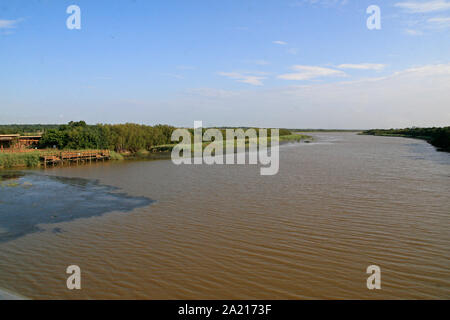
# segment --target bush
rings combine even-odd
[[[114,151],[110,151],[110,159],[113,160],[124,160],[124,158],[121,154]]]

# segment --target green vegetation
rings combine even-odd
[[[291,134],[284,136],[280,136],[280,142],[293,142],[291,141],[299,142],[302,140],[306,140],[310,141],[314,139],[311,136],[302,134]]]
[[[26,167],[35,167],[39,166],[40,162],[40,155],[38,151],[34,152],[20,153],[0,153],[0,168]]]
[[[88,125],[83,121],[71,122],[67,125],[62,125],[55,129],[46,130],[42,136],[39,146],[41,148],[50,148],[54,146],[59,149],[107,149],[119,152],[136,152],[140,150],[148,150],[153,146],[170,143],[171,134],[175,129],[175,127],[164,125],[150,126],[126,123],[128,124],[107,125],[107,124]]]
[[[110,156],[111,160],[122,160],[126,158],[143,158],[160,157],[164,153],[170,152],[177,143],[170,140],[175,127],[164,125],[149,126],[128,123],[115,125],[103,124],[89,125],[82,121],[77,122],[70,122],[66,125],[0,125],[0,132],[10,134],[20,133],[22,135],[39,132],[43,134],[39,144],[39,150],[27,152],[15,152],[0,153],[0,168],[25,167],[37,167],[40,163],[40,157],[47,155],[52,155],[59,150],[78,150],[106,149],[111,150]],[[312,140],[310,136],[299,134],[294,134],[288,129],[279,129],[280,143],[289,142],[297,142],[305,139]],[[222,135],[226,139],[226,128],[220,128]],[[268,144],[271,140],[271,131],[268,129]],[[256,132],[259,138],[259,128],[254,128]],[[207,146],[211,142],[204,142],[203,147]],[[188,129],[193,136],[194,129]],[[245,144],[249,144],[248,137]],[[241,128],[245,131],[250,128]],[[203,127],[203,132],[208,129]],[[161,155],[154,154],[161,153]]]
[[[128,123],[124,124],[110,125],[106,124],[88,125],[83,121],[71,122],[67,125],[61,125],[57,128],[47,129],[42,136],[39,146],[41,148],[50,148],[55,147],[59,149],[106,149],[113,150],[120,153],[125,153],[129,152],[144,155],[146,151],[154,151],[155,147],[162,151],[170,151],[170,146],[175,145],[171,140],[171,135],[176,128],[171,126],[165,125],[148,126]],[[291,131],[284,129],[280,129],[280,137],[292,135]],[[225,129],[221,129],[223,135],[225,138]],[[194,129],[189,129],[192,135]],[[258,136],[260,129],[256,129]],[[295,136],[290,138],[295,141]],[[204,127],[203,131],[207,130]]]
[[[18,124],[12,124],[10,125],[0,125],[0,134],[15,134],[28,135],[32,135],[43,132],[50,129],[55,129],[59,127],[59,125],[53,124],[41,125],[43,124],[26,124],[22,125]]]
[[[110,159],[113,160],[124,160],[124,158],[121,154],[114,151],[110,151]]]
[[[412,127],[414,128],[398,129],[392,129],[386,130],[382,129],[378,129],[368,130],[361,133],[367,135],[386,136],[394,136],[407,137],[421,139],[425,140],[440,150],[450,152],[450,127],[444,127],[422,128]]]

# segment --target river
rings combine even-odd
[[[0,191],[0,288],[34,299],[450,299],[450,154],[439,152],[424,141],[405,138],[362,136],[352,133],[316,133],[314,143],[287,144],[280,147],[280,170],[276,176],[261,176],[257,165],[227,165],[223,166],[189,165],[175,166],[170,160],[113,162],[38,170],[26,170],[16,179],[4,181]],[[65,269],[70,265],[79,265],[82,276],[82,290],[67,290]],[[381,290],[368,290],[366,269],[370,264],[381,267]]]

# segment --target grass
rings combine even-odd
[[[314,139],[311,136],[302,134],[292,134],[290,135],[284,136],[280,136],[280,142],[285,142],[283,141],[290,142],[299,142],[302,140],[306,140],[310,141]]]
[[[15,167],[38,167],[40,164],[40,155],[39,151],[32,151],[34,152],[20,153],[0,153],[0,168],[4,168],[7,169]]]

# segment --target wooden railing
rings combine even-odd
[[[40,156],[41,160],[44,164],[45,167],[48,164],[52,164],[54,165],[58,163],[62,164],[66,163],[77,162],[77,163],[82,162],[102,160],[106,160],[110,158],[110,150],[88,150],[86,151],[63,151],[55,152],[50,151],[42,152]]]

